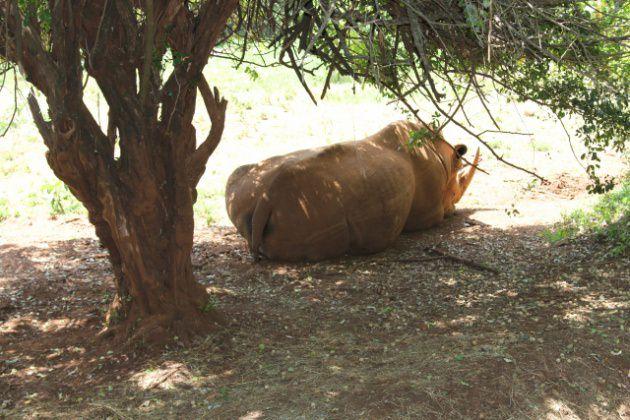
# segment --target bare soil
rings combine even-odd
[[[492,177],[479,175],[456,215],[437,228],[401,237],[394,247],[380,254],[308,264],[253,263],[243,241],[229,225],[198,229],[194,251],[195,274],[216,299],[212,303],[226,319],[223,329],[186,347],[175,344],[160,350],[143,348],[122,351],[94,338],[103,327],[103,314],[113,293],[112,276],[104,250],[100,248],[88,223],[81,219],[11,221],[0,224],[0,417],[12,418],[377,418],[630,418],[630,362],[628,340],[630,265],[628,258],[607,258],[605,244],[592,237],[551,245],[539,234],[559,218],[560,212],[585,203],[585,179],[578,174],[554,173],[548,185],[533,184],[518,173],[496,166]],[[460,259],[438,258],[428,250],[435,247]]]

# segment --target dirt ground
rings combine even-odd
[[[128,352],[93,341],[102,325],[104,311],[113,291],[107,258],[86,221],[81,218],[14,220],[0,224],[0,417],[15,418],[340,418],[630,418],[630,363],[628,336],[630,261],[605,257],[606,245],[590,238],[550,245],[540,234],[568,210],[588,202],[583,174],[549,171],[549,185],[536,184],[522,174],[492,162],[483,163],[492,175],[479,174],[455,216],[430,231],[402,236],[390,250],[371,256],[346,258],[313,264],[252,263],[243,242],[231,226],[198,227],[194,251],[195,275],[215,294],[215,307],[225,315],[226,327],[188,347],[179,346],[148,352],[141,347]],[[433,247],[460,261],[432,254]]]

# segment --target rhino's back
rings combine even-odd
[[[262,243],[262,252],[270,258],[289,260],[317,260],[347,253],[367,253],[382,250],[394,241],[402,229],[411,205],[413,186],[412,170],[404,155],[364,142],[351,142],[337,144],[279,165],[268,179],[264,189],[272,206]]]

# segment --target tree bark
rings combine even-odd
[[[107,249],[112,266],[117,292],[106,317],[107,328],[102,334],[105,338],[114,335],[119,339],[135,342],[164,343],[176,338],[183,340],[211,331],[219,319],[217,314],[207,311],[209,296],[205,289],[196,282],[192,271],[191,256],[194,226],[193,207],[194,186],[191,182],[190,168],[182,162],[188,155],[178,156],[172,144],[191,144],[192,131],[175,138],[165,135],[152,142],[155,146],[153,159],[142,167],[141,175],[135,175],[138,169],[134,164],[125,169],[124,162],[112,162],[102,156],[94,162],[97,167],[115,166],[117,177],[95,176],[98,170],[86,164],[78,146],[63,150],[57,147],[63,141],[67,145],[89,139],[90,134],[76,128],[64,130],[54,129],[42,117],[35,97],[30,95],[29,102],[34,118],[47,143],[52,145],[47,154],[47,160],[56,175],[69,186],[71,191],[87,208],[90,222],[94,225],[102,245]],[[135,146],[141,150],[126,150],[139,156],[150,152],[143,150],[142,143],[136,141]],[[117,126],[121,132],[130,131],[131,127]],[[216,130],[222,131],[218,124]],[[85,126],[79,122],[78,127]]]
[[[0,20],[6,28],[0,32],[0,55],[18,64],[25,77],[46,97],[50,120],[45,119],[32,92],[27,100],[36,125],[48,149],[47,160],[55,174],[85,206],[100,242],[108,250],[117,292],[106,317],[107,326],[101,335],[131,342],[160,343],[189,339],[212,330],[220,319],[208,304],[209,294],[194,278],[191,260],[194,227],[193,204],[196,198],[196,185],[204,171],[206,163],[222,136],[227,103],[215,89],[212,93],[201,73],[238,0],[215,0],[204,2],[195,15],[183,0],[161,0],[138,3],[153,8],[142,23],[138,20],[130,2],[116,0],[92,0],[85,2],[58,0],[49,3],[52,18],[48,37],[23,16],[15,0],[0,0]],[[84,103],[82,78],[84,71],[96,80],[109,106],[109,120],[105,134]],[[207,138],[197,149],[195,129],[192,124],[198,86],[213,125]],[[154,63],[164,55],[167,44],[184,59],[176,64],[170,77],[162,83],[160,73]],[[118,145],[120,157],[114,152]]]

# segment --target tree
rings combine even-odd
[[[293,68],[311,97],[316,101],[302,75],[325,64],[328,68],[328,79],[321,93],[324,97],[333,71],[370,83],[403,103],[413,115],[439,130],[449,123],[456,124],[480,141],[497,159],[542,179],[538,174],[503,159],[483,138],[484,134],[509,131],[499,125],[486,99],[486,91],[494,89],[522,100],[531,100],[551,110],[560,119],[569,114],[583,121],[577,135],[589,150],[581,158],[588,161],[586,169],[593,182],[589,188],[596,193],[613,188],[614,178],[600,179],[597,173],[600,152],[609,147],[622,154],[630,134],[630,118],[628,111],[630,60],[630,2],[626,0],[538,0],[528,1],[506,0],[402,0],[380,1],[351,0],[341,1],[323,0],[275,2],[247,1],[247,29],[245,41],[236,47],[247,46],[247,34],[254,42],[271,39],[271,46],[279,51],[280,63]],[[493,123],[494,128],[479,130],[465,113],[464,102],[474,94],[479,98]],[[435,110],[432,116],[420,115],[413,102],[414,94],[431,101]],[[309,64],[307,56],[315,56],[320,59]],[[243,56],[236,51],[231,54],[237,60]],[[455,116],[463,111],[462,121]]]
[[[55,0],[51,1],[2,1],[0,19],[4,30],[0,36],[0,55],[17,65],[28,81],[46,97],[50,121],[43,117],[33,93],[28,100],[35,123],[48,149],[47,160],[54,172],[83,204],[102,244],[108,251],[115,277],[117,294],[107,315],[110,332],[152,340],[168,339],[175,335],[185,339],[193,333],[208,331],[213,324],[203,309],[209,299],[206,291],[193,277],[191,259],[193,232],[193,204],[196,198],[196,186],[205,169],[206,162],[221,138],[227,104],[216,89],[212,91],[201,74],[210,53],[217,43],[228,20],[237,6],[237,0],[216,0],[204,2],[194,9],[182,1]],[[108,132],[102,132],[82,98],[85,76],[93,77],[109,105]],[[200,146],[196,148],[196,133],[192,124],[197,90],[201,93],[212,123],[210,133]],[[168,50],[172,56],[174,70],[165,77],[159,66]]]
[[[206,312],[208,295],[192,274],[193,209],[197,184],[223,132],[227,104],[216,88],[211,89],[201,72],[220,43],[221,55],[241,62],[251,45],[275,49],[279,63],[292,67],[315,102],[303,75],[324,65],[329,71],[322,98],[334,71],[375,84],[405,104],[419,118],[411,97],[416,92],[431,100],[437,111],[435,120],[426,125],[439,131],[447,121],[460,125],[487,145],[482,136],[454,117],[472,91],[485,103],[485,85],[542,103],[560,115],[571,113],[583,117],[582,140],[591,147],[592,159],[607,145],[623,151],[628,133],[628,1],[401,0],[368,1],[362,0],[74,0],[0,0],[0,55],[5,73],[16,68],[47,99],[48,119],[43,114],[33,93],[28,100],[35,122],[48,149],[47,160],[55,173],[85,206],[102,244],[108,250],[118,290],[107,316],[108,332],[122,338],[167,339],[175,335],[183,339],[211,329],[215,314]],[[81,96],[88,76],[95,80],[110,108],[107,130],[103,133]],[[192,122],[198,90],[212,122],[211,131],[198,147]]]

